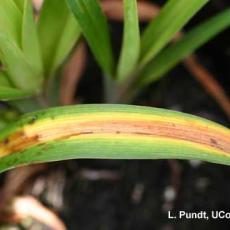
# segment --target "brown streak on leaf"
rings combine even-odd
[[[70,138],[85,135],[89,136],[94,134],[105,135],[110,134],[118,136],[124,134],[140,136],[146,136],[154,138],[157,137],[167,138],[186,141],[212,147],[217,150],[220,150],[227,153],[230,153],[230,138],[229,134],[220,133],[215,129],[210,128],[206,126],[199,126],[191,122],[187,122],[184,124],[180,124],[168,121],[139,121],[137,117],[136,121],[122,120],[94,121],[80,122],[77,120],[62,121],[62,123],[53,125],[50,122],[49,126],[44,125],[44,128],[37,130],[36,135],[32,134],[31,135],[27,134],[22,135],[17,133],[9,137],[10,142],[6,145],[0,144],[0,146],[3,150],[3,155],[6,155],[23,150],[36,145],[53,141],[62,140],[66,140]]]
[[[31,137],[26,136],[25,132],[23,131],[19,131],[11,135],[7,138],[7,142],[6,143],[6,139],[1,142],[0,143],[0,149],[4,149],[4,155],[10,154],[10,153],[19,151],[23,149],[25,145],[29,147],[30,146],[32,146],[39,142],[39,136],[37,135],[35,135]]]

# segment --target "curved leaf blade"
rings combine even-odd
[[[44,1],[38,23],[38,29],[39,39],[41,46],[43,62],[45,71],[45,75],[50,76],[58,67],[65,59],[70,52],[80,36],[81,31],[76,21],[67,6],[65,0],[62,1],[58,0],[51,0],[47,1]]]
[[[42,77],[43,75],[43,67],[40,49],[40,46],[38,38],[37,30],[33,14],[33,10],[32,5],[30,0],[23,0],[24,2],[23,10],[22,27],[22,50],[26,58],[33,67],[39,72]]]
[[[28,92],[38,92],[42,83],[42,78],[41,74],[37,70],[32,67],[26,58],[23,53],[16,44],[13,39],[5,34],[0,33],[0,59],[3,63],[5,67],[7,74],[11,80],[14,85],[18,88],[24,90]]]
[[[0,86],[3,86],[12,87],[12,86],[6,73],[2,71],[0,73]]]
[[[31,95],[29,93],[19,89],[13,87],[6,73],[2,71],[1,73],[0,71],[0,100],[2,101],[6,101],[20,99],[24,98]]]
[[[183,27],[194,15],[198,11],[209,1],[207,0],[193,0],[192,2],[188,2],[188,0],[169,0],[160,12],[160,13],[150,24],[145,31],[141,39],[141,56],[140,67],[144,66],[162,50],[178,31],[180,31]]]
[[[13,0],[1,0],[0,3],[0,32],[6,34],[13,39],[18,46],[19,47],[21,47],[21,27],[22,17],[22,13],[17,6]]]
[[[117,77],[118,81],[124,81],[134,69],[137,63],[139,57],[140,49],[140,39],[139,22],[138,18],[137,1],[135,0],[124,0],[124,32],[122,48],[121,55],[119,59],[119,61],[117,73]]]
[[[28,92],[18,89],[6,86],[0,86],[0,100],[2,101],[6,101],[20,99],[30,96],[31,94],[28,93]]]
[[[164,50],[144,68],[140,75],[141,76],[138,80],[137,87],[143,86],[153,82],[161,78],[166,73],[181,61],[187,56],[191,54],[197,49],[213,38],[215,36],[230,26],[230,9],[226,9],[226,10],[220,13],[203,23],[197,26],[189,32],[186,33],[181,39]]]
[[[67,2],[81,28],[82,32],[88,43],[97,61],[103,70],[107,75],[113,76],[114,67],[114,63],[111,44],[109,33],[108,24],[106,18],[101,9],[97,1],[98,0],[67,0]]]
[[[168,158],[183,159],[194,159],[223,164],[230,165],[230,130],[213,122],[193,116],[167,110],[136,106],[120,105],[81,105],[58,108],[55,108],[29,114],[23,117],[17,122],[5,128],[0,134],[0,172],[10,169],[23,164],[30,164],[38,162],[44,162],[80,158],[133,159],[164,159]]]
[[[51,72],[54,72],[58,67],[58,66],[62,64],[65,59],[69,54],[73,48],[76,43],[79,39],[81,35],[81,30],[75,19],[73,15],[69,15],[65,27],[63,31],[63,35],[60,40],[57,48],[56,51],[52,67]]]
[[[22,12],[23,12],[24,6],[24,4],[25,0],[13,0],[17,6],[21,11]]]

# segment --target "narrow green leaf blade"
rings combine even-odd
[[[14,0],[14,1],[17,6],[21,11],[22,12],[23,12],[24,6],[24,2],[27,0]]]
[[[153,20],[147,28],[144,33],[141,40],[141,61],[140,66],[142,67],[145,65],[161,51],[173,37],[177,32],[181,30],[184,25],[192,18],[194,14],[202,8],[209,0],[195,0],[191,1],[185,0],[169,0],[161,11],[158,17]]]
[[[199,25],[184,35],[184,37],[174,44],[171,45],[160,53],[157,57],[150,62],[143,70],[138,81],[138,87],[146,85],[159,79],[167,72],[186,57],[192,53],[201,46],[207,42],[219,33],[230,26],[230,9],[226,9],[226,10],[222,12],[203,23]]]
[[[53,74],[57,67],[62,63],[73,47],[75,43],[78,39],[80,34],[80,30],[76,20],[73,20],[71,13],[66,4],[65,0],[59,1],[61,0],[50,0],[48,1],[44,1],[42,8],[40,17],[38,23],[38,29],[39,39],[41,46],[43,62],[45,71],[45,75],[49,76]]]
[[[12,86],[6,73],[2,71],[0,73],[0,86],[12,87],[10,86]]]
[[[22,50],[26,58],[30,63],[37,71],[41,73],[40,75],[42,78],[43,74],[42,75],[43,70],[42,61],[39,42],[38,37],[36,25],[34,20],[33,11],[32,5],[30,0],[24,0],[23,16],[22,23]]]
[[[124,13],[125,17],[124,22],[124,32],[122,49],[121,54],[119,61],[118,67],[117,74],[118,81],[122,81],[125,80],[134,69],[137,63],[139,57],[140,47],[140,39],[139,22],[138,18],[137,1],[135,0],[124,0]]]
[[[106,18],[101,9],[97,1],[98,0],[67,0],[70,8],[75,16],[88,43],[96,59],[103,70],[106,74],[111,76],[113,75],[114,63],[112,52],[111,43],[109,35],[108,22],[107,24]]]
[[[0,100],[2,101],[6,101],[20,99],[27,97],[32,94],[25,91],[18,89],[6,86],[2,86],[1,84],[0,89]]]
[[[1,33],[5,33],[13,39],[20,48],[21,46],[21,27],[22,17],[22,13],[17,6],[13,0],[1,0],[0,3],[0,31]]]
[[[0,59],[2,62],[6,70],[7,75],[8,75],[12,82],[17,88],[30,92],[36,92],[40,89],[42,82],[42,80],[39,72],[33,68],[31,66],[20,49],[18,47],[12,38],[8,36],[5,34],[0,33]]]
[[[67,20],[66,19],[66,24],[61,37],[58,45],[56,51],[53,62],[51,70],[51,72],[54,72],[58,67],[58,66],[62,64],[65,59],[69,54],[73,48],[76,43],[79,39],[81,35],[81,30],[77,22],[72,14],[69,14]]]

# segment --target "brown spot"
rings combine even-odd
[[[11,153],[18,152],[19,152],[25,149],[38,143],[39,141],[39,135],[35,135],[31,137],[26,136],[26,135],[23,131],[19,131],[11,135],[1,143],[0,144],[0,148],[3,147],[4,152],[4,155],[7,155]]]
[[[215,139],[211,138],[210,137],[210,142],[215,145],[218,145],[218,143]]]
[[[3,145],[7,145],[9,142],[9,138],[6,138],[2,141]]]
[[[32,116],[29,122],[27,123],[31,125],[32,125],[36,122],[37,118],[37,116],[35,115],[33,116]]]
[[[75,136],[85,135],[94,134],[94,132],[92,131],[85,131],[85,132],[71,133],[72,134],[62,136],[54,140],[63,140],[68,139]]]
[[[80,135],[90,134],[94,134],[94,132],[93,131],[88,131],[86,132],[82,132],[78,134]]]
[[[133,134],[142,135],[153,135],[151,133],[139,132],[133,132]]]

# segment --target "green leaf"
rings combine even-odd
[[[110,38],[109,33],[108,24],[106,18],[101,9],[97,1],[98,0],[67,0],[70,8],[74,14],[89,45],[96,59],[103,70],[107,75],[113,76],[114,66],[114,62],[113,58]]]
[[[122,81],[131,74],[135,67],[137,63],[139,57],[140,47],[140,38],[139,23],[138,18],[137,1],[135,0],[124,0],[124,32],[122,50],[121,55],[119,61],[117,73],[117,77],[119,81]]]
[[[1,108],[0,113],[0,130],[1,130],[8,125],[13,122],[14,122],[19,119],[19,115],[18,112],[17,112],[11,108],[9,108],[3,107],[5,108]]]
[[[34,20],[33,11],[32,5],[30,0],[23,0],[24,2],[23,16],[22,23],[22,50],[26,58],[33,67],[42,75],[43,70],[41,54],[36,25]]]
[[[13,100],[19,99],[27,97],[31,94],[25,91],[18,89],[6,86],[2,86],[1,84],[0,89],[0,100],[4,101]]]
[[[201,160],[209,162],[230,165],[230,130],[216,123],[194,116],[178,112],[161,109],[147,107],[123,105],[104,105],[97,104],[93,105],[89,105],[69,106],[49,109],[27,114],[10,125],[0,132],[0,172],[2,172],[21,165],[63,160],[72,159],[90,158],[115,159],[186,159]]]
[[[0,86],[4,86],[11,87],[12,86],[6,73],[2,71],[0,73]]]
[[[1,130],[7,126],[7,122],[5,121],[0,117],[0,130]]]
[[[141,58],[140,67],[143,67],[145,65],[161,51],[173,37],[177,32],[181,30],[184,25],[192,18],[194,14],[200,10],[209,0],[195,0],[191,1],[185,0],[169,0],[160,12],[159,16],[152,21],[145,31],[142,37],[141,42]]]
[[[38,31],[42,52],[43,61],[45,72],[47,76],[51,75],[56,69],[65,59],[71,50],[78,39],[80,35],[80,29],[75,19],[74,20],[72,15],[66,4],[65,0],[59,1],[61,0],[49,0],[44,2],[38,24]]]
[[[24,6],[24,2],[27,0],[14,0],[14,1],[17,6],[21,11],[22,12],[23,12]]]
[[[3,63],[4,66],[6,70],[7,75],[9,76],[13,84],[18,88],[24,90],[28,92],[37,92],[39,89],[42,83],[42,79],[39,72],[33,68],[27,60],[23,53],[18,47],[12,38],[8,36],[5,34],[0,33],[0,59]]]
[[[63,32],[63,34],[60,39],[54,58],[53,65],[51,71],[55,71],[56,68],[63,63],[63,62],[73,48],[76,43],[79,39],[81,35],[81,30],[73,15],[71,15],[73,14],[69,15],[64,29]]]
[[[167,72],[186,57],[192,53],[201,46],[207,42],[219,33],[230,26],[230,9],[227,9],[191,30],[191,31],[186,33],[179,41],[171,45],[163,51],[144,68],[140,75],[141,76],[138,81],[138,87],[146,85],[161,78]]]
[[[20,48],[21,46],[21,28],[22,14],[13,0],[1,0],[0,3],[0,31],[1,33],[5,33],[13,39]]]

